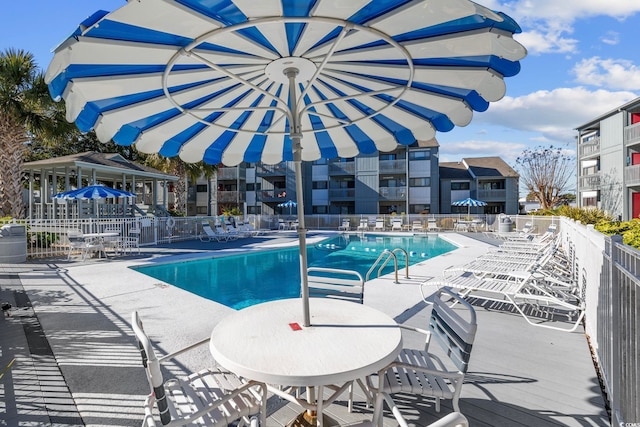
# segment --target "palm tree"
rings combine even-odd
[[[161,156],[157,154],[151,154],[146,158],[145,163],[149,166],[170,174],[176,175],[180,178],[175,187],[176,206],[175,211],[186,216],[187,186],[187,182],[196,182],[199,177],[203,176],[209,180],[217,172],[217,166],[204,163],[205,162],[187,163],[177,157],[169,158]]]
[[[22,195],[23,161],[27,142],[35,138],[50,139],[65,133],[71,127],[64,119],[64,107],[54,103],[50,96],[42,73],[36,65],[33,55],[25,51],[10,48],[0,54],[0,216],[11,216],[15,218],[22,218],[24,214],[24,205]]]

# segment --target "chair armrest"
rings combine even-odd
[[[453,371],[433,369],[429,368],[401,362],[393,362],[385,369],[387,370],[396,367],[409,369],[420,372],[430,374],[444,378],[447,378],[457,380],[461,380],[464,378],[464,374],[459,371]]]
[[[208,338],[204,339],[192,344],[185,347],[174,352],[158,358],[158,362],[161,363],[165,361],[173,358],[181,354],[193,349],[210,341],[210,340],[209,336]]]

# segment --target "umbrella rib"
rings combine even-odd
[[[174,101],[168,90],[167,82],[170,72],[178,58],[181,56],[185,56],[197,59],[206,65],[243,85],[261,93],[280,104],[284,103],[283,100],[254,84],[244,79],[220,66],[193,52],[182,48],[169,62],[164,72],[163,79],[163,90],[166,96],[173,105],[181,111],[190,114],[201,122],[207,124],[212,124],[201,119],[194,115]],[[285,115],[291,117],[292,114],[288,108],[283,108],[274,106],[271,109],[279,111]]]
[[[303,105],[302,101],[304,97],[317,79],[320,74],[324,69],[329,60],[333,55],[338,46],[338,44],[342,41],[349,31],[353,30],[353,24],[347,23],[333,43],[331,47],[324,57],[320,64],[317,68],[315,72],[298,98],[298,105]],[[301,115],[307,107],[304,106],[301,111],[296,113]]]

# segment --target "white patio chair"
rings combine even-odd
[[[141,253],[139,244],[141,231],[137,226],[132,226],[128,231],[127,235],[122,239],[122,253],[131,253],[135,250],[139,254]]]
[[[206,242],[217,241],[217,242],[226,241],[230,240],[231,236],[222,229],[221,226],[216,226],[216,230],[212,229],[208,221],[204,221],[201,225],[202,227],[202,231],[199,236],[199,240],[202,242]]]
[[[132,327],[138,342],[143,364],[150,388],[150,395],[145,399],[143,427],[156,427],[156,412],[162,425],[198,425],[227,426],[232,424],[239,427],[247,425],[258,427],[258,417],[261,426],[266,426],[266,411],[267,389],[265,383],[249,382],[242,380],[233,374],[219,369],[205,369],[182,378],[174,378],[164,381],[160,364],[208,342],[209,338],[157,359],[150,340],[144,331],[143,326],[136,310],[132,314]]]
[[[350,220],[348,219],[344,219],[343,218],[342,223],[338,228],[339,231],[349,231],[350,229]]]
[[[86,246],[86,241],[82,231],[78,229],[67,229],[68,247],[69,248],[68,253],[67,260],[70,260],[73,252],[80,252],[81,256],[84,256],[84,250]]]
[[[391,230],[394,231],[402,231],[403,221],[403,219],[402,218],[394,217],[391,221]]]
[[[384,219],[380,218],[376,218],[374,227],[374,231],[383,231],[385,230]]]
[[[466,417],[461,412],[452,412],[434,422],[423,427],[468,427],[469,423]],[[385,393],[382,393],[384,401],[389,407],[399,427],[410,427],[406,420],[389,394]],[[343,427],[375,427],[379,425],[377,420],[382,418],[381,412],[383,408],[374,410],[374,417],[373,421],[369,421],[359,422],[355,424],[349,424]]]
[[[437,220],[434,218],[429,218],[427,221],[427,231],[439,231],[440,229],[440,228],[437,224]]]
[[[458,401],[461,393],[464,377],[467,370],[477,327],[475,310],[470,304],[450,289],[444,288],[437,291],[430,300],[432,308],[427,331],[401,324],[400,327],[406,330],[424,334],[426,338],[424,349],[403,349],[397,359],[384,370],[380,388],[380,372],[375,378],[367,377],[368,388],[376,394],[376,407],[381,409],[384,393],[392,394],[401,392],[420,395],[434,401],[436,411],[440,412],[440,400],[451,399],[455,412],[460,412]],[[448,357],[442,359],[430,351],[430,343],[435,339],[440,345]],[[451,299],[462,306],[462,310],[455,310],[448,305]]]
[[[412,222],[412,231],[415,231],[420,232],[425,231],[424,228],[422,221],[416,220]]]
[[[102,240],[106,251],[106,249],[112,250],[115,255],[122,253],[123,249],[123,239],[121,235],[120,236],[121,231],[120,227],[116,225],[108,225],[102,230],[106,233],[119,233],[115,236],[104,236]]]
[[[368,231],[369,229],[368,219],[365,218],[361,218],[359,224],[357,228],[357,231]]]

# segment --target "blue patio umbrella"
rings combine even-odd
[[[289,200],[289,201],[281,203],[276,206],[280,207],[289,208],[289,215],[291,215],[291,210],[293,207],[297,207],[297,203],[291,200]]]
[[[78,189],[62,192],[51,197],[57,199],[69,200],[72,199],[85,199],[90,200],[112,198],[136,198],[135,194],[127,191],[115,189],[104,185],[92,185]]]
[[[264,0],[259,2],[194,0],[150,0],[130,2],[111,13],[100,11],[89,17],[58,47],[45,75],[53,99],[65,99],[67,118],[84,131],[94,130],[100,140],[135,146],[139,152],[181,157],[183,161],[235,166],[243,162],[275,163],[294,161],[298,212],[304,213],[301,162],[391,151],[398,146],[433,139],[436,133],[469,124],[473,111],[483,111],[506,94],[504,78],[516,75],[527,50],[511,37],[522,30],[512,18],[468,0],[417,0],[343,1],[337,8],[335,0]],[[299,240],[304,326],[309,326],[305,215],[299,215]]]
[[[467,206],[468,208],[468,216],[470,213],[470,207],[480,207],[485,206],[488,204],[486,202],[470,198],[466,198],[466,199],[459,200],[452,203],[452,206]]]

